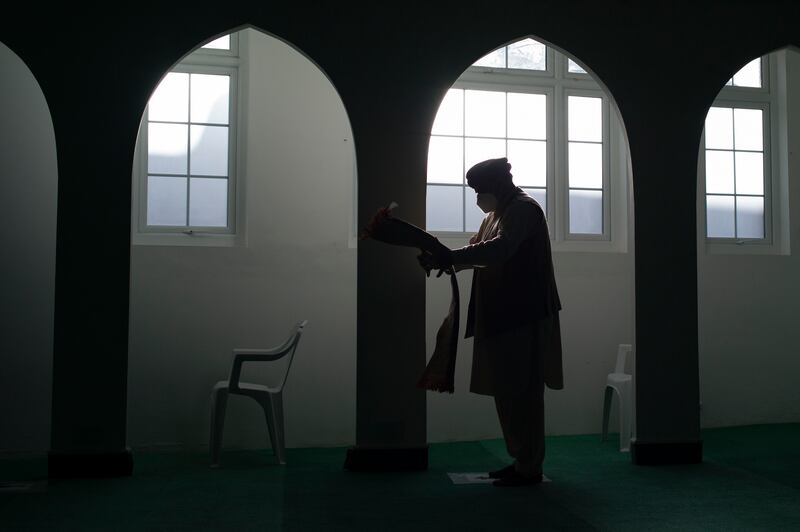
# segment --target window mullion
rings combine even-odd
[[[192,117],[191,113],[192,107],[191,103],[192,93],[192,74],[189,73],[188,93],[187,104],[188,114],[187,118],[188,123],[187,132],[187,161],[186,204],[186,226],[188,230],[190,227],[189,221],[190,197],[191,164],[191,139]]]

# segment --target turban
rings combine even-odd
[[[467,171],[466,176],[467,184],[477,191],[496,191],[507,187],[512,184],[511,166],[506,157],[502,158],[490,159],[476,164]]]

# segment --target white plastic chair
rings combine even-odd
[[[632,375],[625,373],[625,365],[627,354],[631,352],[632,348],[631,344],[619,344],[616,365],[613,373],[608,374],[604,400],[602,434],[602,441],[607,440],[610,408],[612,400],[612,394],[616,392],[619,404],[620,446],[620,451],[627,452],[630,448],[630,441],[633,431],[633,400]]]
[[[233,360],[229,380],[219,381],[213,388],[211,401],[210,447],[212,467],[218,467],[227,401],[229,394],[248,396],[257,401],[264,410],[272,448],[280,464],[285,464],[284,422],[282,398],[282,393],[295,352],[307,320],[303,320],[293,327],[288,338],[282,345],[269,349],[244,349],[238,348],[233,350]],[[279,386],[273,387],[239,382],[243,362],[265,362],[278,360],[288,355],[289,359],[285,374]]]

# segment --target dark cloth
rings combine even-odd
[[[459,264],[471,264],[485,267],[476,268],[474,272],[465,333],[465,338],[489,336],[530,324],[561,310],[561,304],[555,280],[549,234],[544,213],[538,202],[516,187],[495,212],[488,214],[484,220],[479,233],[483,233],[483,240],[454,251],[454,263]],[[481,306],[492,311],[483,313],[480,323],[475,320],[477,296],[481,301]],[[509,241],[519,239],[518,243]]]

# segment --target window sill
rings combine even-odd
[[[601,240],[579,240],[553,241],[551,238],[551,248],[554,253],[580,253],[584,252],[589,253],[627,253],[627,246],[623,243],[613,241]],[[451,248],[466,246],[473,233],[448,232],[439,232],[434,231],[430,232],[444,244]]]
[[[755,242],[741,242],[705,241],[705,252],[710,255],[790,255],[789,249],[775,243]]]
[[[132,245],[139,246],[186,246],[209,247],[234,247],[246,245],[243,236],[232,234],[195,233],[190,234],[178,233],[134,233],[132,236]]]

